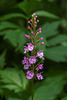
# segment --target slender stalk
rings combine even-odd
[[[34,76],[31,83],[32,93],[32,100],[34,100]],[[35,34],[33,34],[33,41],[34,49],[32,53],[33,56],[35,56]],[[34,63],[32,66],[32,70],[34,73]],[[33,25],[33,31],[35,31],[35,27]]]

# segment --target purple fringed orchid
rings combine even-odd
[[[39,21],[37,18],[37,16],[34,12],[34,14],[32,14],[32,19],[31,19],[27,22],[31,25],[28,26],[28,28],[31,32],[31,36],[29,33],[29,35],[25,34],[25,37],[30,40],[30,43],[27,43],[27,46],[24,46],[24,52],[25,54],[29,52],[32,52],[28,54],[30,55],[29,56],[27,59],[25,56],[23,61],[22,59],[22,64],[24,64],[24,69],[27,70],[26,74],[26,78],[29,79],[35,79],[37,77],[38,80],[40,80],[44,79],[42,75],[40,75],[44,72],[39,72],[41,73],[37,72],[43,69],[43,64],[42,64],[38,62],[38,58],[45,60],[44,59],[43,55],[44,57],[43,50],[38,51],[36,52],[37,45],[45,45],[43,44],[45,43],[40,41],[43,40],[43,37],[39,38],[41,39],[37,39],[37,35],[40,34],[41,34],[41,28],[38,28],[36,31],[37,25]]]

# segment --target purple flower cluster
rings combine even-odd
[[[36,30],[37,24],[39,21],[37,18],[37,16],[34,12],[34,14],[32,14],[32,19],[31,19],[27,22],[31,25],[29,26],[28,27],[28,28],[31,32],[32,36],[30,36],[26,34],[25,33],[25,37],[28,39],[31,39],[32,40],[31,43],[27,43],[27,46],[24,46],[24,53],[31,52],[31,54],[27,59],[25,56],[23,61],[22,59],[22,64],[24,64],[24,69],[27,70],[25,69],[29,70],[26,72],[26,78],[28,79],[32,79],[34,77],[35,78],[36,76],[38,80],[40,80],[44,79],[42,75],[40,75],[44,72],[40,72],[40,74],[38,71],[43,69],[43,64],[37,64],[37,65],[35,64],[39,61],[37,59],[39,58],[44,60],[44,59],[43,55],[44,57],[43,50],[41,50],[37,52],[36,51],[37,45],[39,44],[43,45],[45,43],[43,42],[39,42],[39,40],[43,40],[43,37],[42,37],[39,39],[36,38],[38,34],[42,33],[41,32],[41,28],[40,28]],[[35,42],[36,40],[36,44]]]

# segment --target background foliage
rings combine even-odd
[[[30,87],[30,81],[25,78],[25,71],[23,70],[23,66],[21,63],[22,60],[24,56],[24,52],[23,54],[24,49],[23,47],[26,43],[28,41],[24,36],[26,33],[29,34],[31,33],[27,30],[27,22],[31,16],[31,14],[35,12],[38,16],[38,18],[40,21],[39,26],[37,27],[42,27],[42,32],[41,36],[43,36],[45,44],[45,45],[40,48],[40,47],[37,48],[42,49],[43,49],[45,58],[46,58],[45,62],[43,62],[44,64],[44,70],[43,68],[44,73],[44,75],[43,73],[45,79],[42,81],[35,81],[34,89],[35,93],[35,100],[67,100],[67,81],[66,83],[67,77],[67,1],[65,0],[10,0],[0,0],[0,100],[31,100],[30,94],[31,96]]]

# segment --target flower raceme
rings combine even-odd
[[[32,52],[28,54],[32,54],[27,58],[25,56],[23,61],[22,59],[22,64],[24,64],[24,69],[29,71],[26,72],[26,78],[28,79],[32,79],[34,77],[35,78],[36,76],[38,80],[40,80],[44,79],[42,75],[40,75],[44,72],[39,72],[41,73],[37,72],[43,69],[43,64],[38,63],[38,60],[37,59],[39,58],[43,60],[44,60],[44,59],[43,55],[44,57],[43,50],[41,50],[37,52],[36,51],[37,45],[44,45],[44,42],[38,42],[44,39],[43,38],[42,36],[40,39],[37,39],[37,35],[40,34],[41,34],[41,28],[40,28],[36,30],[37,26],[37,23],[40,21],[37,19],[37,15],[35,13],[33,14],[32,15],[32,19],[31,19],[27,22],[30,24],[27,28],[31,31],[32,36],[25,34],[25,36],[28,40],[29,38],[31,42],[26,44],[28,45],[26,46],[24,46],[24,52],[25,54],[29,52]]]

